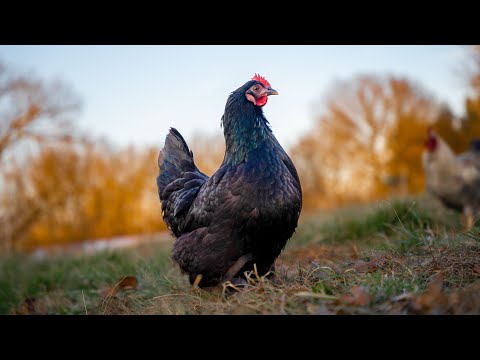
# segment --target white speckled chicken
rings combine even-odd
[[[426,176],[426,187],[428,191],[440,199],[445,206],[463,212],[466,218],[467,229],[472,229],[474,222],[474,216],[480,214],[480,141],[472,141],[470,150],[459,155],[456,155],[442,138],[431,129],[428,129],[428,136],[425,146],[425,150],[422,155],[422,161]]]

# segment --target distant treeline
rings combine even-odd
[[[157,158],[160,147],[120,148],[81,133],[75,125],[75,118],[81,106],[77,96],[64,84],[47,82],[30,76],[17,74],[0,63],[0,248],[6,250],[30,248],[42,244],[69,242],[121,235],[165,231],[155,181],[158,172]],[[465,81],[471,89],[463,114],[454,114],[447,104],[437,102],[434,95],[414,80],[405,77],[371,74],[362,75],[334,84],[319,103],[323,105],[310,130],[288,150],[299,172],[304,194],[304,211],[314,211],[395,196],[418,193],[424,191],[424,176],[420,161],[428,127],[432,126],[458,153],[466,150],[471,140],[480,137],[480,45],[465,48],[470,54],[470,63],[461,64],[466,70]],[[189,140],[198,167],[210,176],[223,161],[224,141],[222,136],[210,137],[200,134]]]

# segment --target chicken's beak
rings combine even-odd
[[[268,88],[266,93],[267,93],[268,96],[273,95],[279,95],[277,91],[271,88]]]

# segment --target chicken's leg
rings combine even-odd
[[[252,260],[253,260],[253,254],[249,253],[238,258],[234,265],[230,267],[230,268],[227,272],[223,277],[221,281],[221,283],[228,281],[231,281],[235,275],[239,272],[246,263]]]
[[[466,230],[469,231],[473,228],[474,222],[474,216],[472,207],[468,206],[467,205],[464,209],[464,214],[466,221]]]

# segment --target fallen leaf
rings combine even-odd
[[[426,291],[416,299],[412,302],[412,307],[415,312],[422,314],[436,314],[445,313],[448,307],[448,297],[444,293],[442,289],[443,276],[440,273],[427,287]]]
[[[352,268],[359,273],[366,273],[372,271],[373,271],[384,264],[386,260],[385,256],[381,255],[367,262],[362,261],[358,261],[354,264]]]
[[[28,315],[35,314],[35,305],[36,299],[33,297],[28,297],[24,299],[24,300],[16,309],[14,313],[17,315]]]
[[[132,290],[137,289],[138,285],[138,281],[136,277],[134,276],[125,276],[117,282],[114,287],[109,287],[105,289],[101,292],[100,296],[104,299],[111,297],[115,297],[120,291],[125,290]]]
[[[480,305],[478,300],[480,297],[480,280],[478,280],[464,288],[460,289],[456,289],[450,293],[449,298],[449,313],[454,314],[458,314],[462,315],[469,314],[480,314]]]
[[[473,268],[473,272],[476,274],[480,274],[480,265],[475,265]]]
[[[439,250],[440,253],[447,251],[449,249],[449,245],[448,244],[444,244],[446,245],[441,246]]]
[[[369,262],[358,261],[357,263],[353,265],[353,269],[359,273],[367,273],[371,268]]]
[[[109,287],[103,290],[102,290],[100,295],[102,299],[107,299],[105,298],[113,297],[117,295],[118,291],[116,288]]]
[[[339,299],[339,302],[344,304],[356,306],[364,306],[368,304],[371,300],[371,296],[367,293],[366,288],[363,286],[355,286],[350,289],[351,294],[346,294],[342,295]]]
[[[458,291],[458,288],[457,291],[452,292],[449,296],[448,300],[450,308],[451,307],[458,307],[461,301]]]
[[[134,276],[125,276],[120,280],[116,286],[117,289],[120,290],[136,289],[138,286],[138,281],[136,277]]]
[[[15,316],[16,315],[37,315],[46,314],[45,307],[38,303],[37,298],[33,297],[28,297],[24,299],[24,300],[14,311]]]

